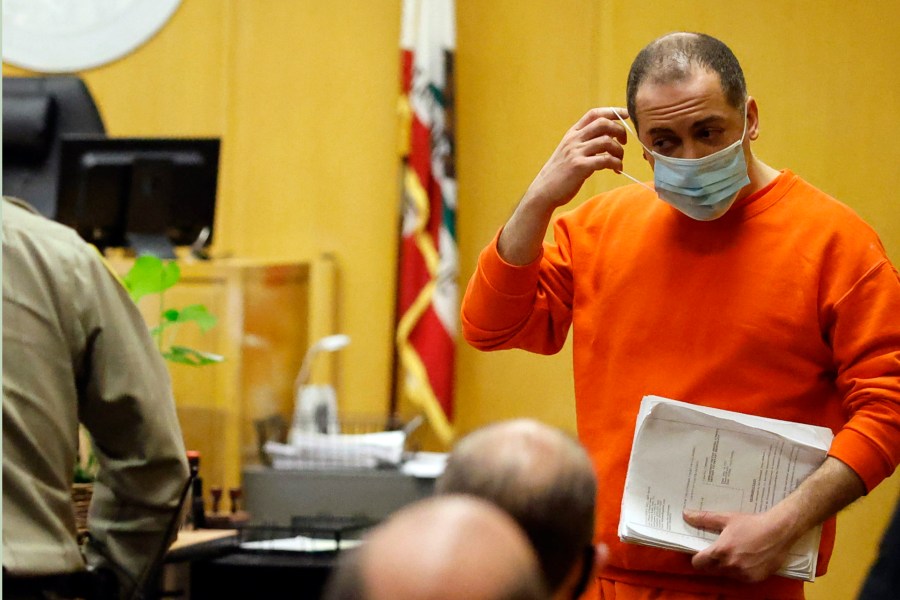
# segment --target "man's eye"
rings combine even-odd
[[[703,129],[698,132],[698,138],[705,140],[714,140],[718,138],[721,134],[723,130],[717,129]]]
[[[672,148],[674,144],[671,139],[664,138],[662,139],[658,139],[653,141],[652,145],[654,149],[661,152]]]

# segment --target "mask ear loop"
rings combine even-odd
[[[616,173],[622,175],[636,183],[644,187],[652,192],[656,193],[655,189],[647,185],[647,184],[640,180],[623,171],[616,171]],[[627,130],[629,132],[640,142],[636,133],[629,125],[625,119],[620,115],[614,107],[612,110],[616,116],[622,123]]]

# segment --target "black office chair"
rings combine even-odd
[[[105,134],[104,124],[90,92],[82,80],[73,76],[17,77],[4,76],[2,82],[3,146],[3,172],[2,177],[3,195],[18,197],[28,202],[48,218],[55,218],[56,212],[61,136],[68,133]]]

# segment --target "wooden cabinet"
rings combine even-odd
[[[231,259],[200,262],[180,262],[182,276],[178,284],[162,295],[146,297],[139,302],[141,310],[150,325],[155,325],[162,308],[180,308],[192,304],[203,304],[220,320],[214,329],[202,334],[194,324],[183,325],[167,341],[221,354],[226,358],[222,364],[199,367],[168,363],[178,414],[187,448],[201,452],[201,473],[205,486],[239,486],[242,466],[258,463],[258,438],[253,421],[278,414],[290,424],[293,408],[293,382],[310,341],[333,332],[334,316],[333,288],[334,264],[328,256],[310,262],[287,262]],[[111,259],[114,269],[124,274],[131,261]]]

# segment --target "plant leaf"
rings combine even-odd
[[[129,271],[123,278],[123,282],[132,299],[136,303],[145,296],[151,294],[160,294],[173,286],[179,281],[181,274],[179,265],[173,261],[163,261],[157,257],[144,255],[137,258]],[[218,319],[209,312],[204,305],[196,304],[180,309],[167,309],[160,312],[159,323],[150,330],[151,335],[162,345],[162,334],[167,329],[183,323],[195,322],[202,332],[206,332],[216,325]],[[177,363],[198,366],[218,363],[224,360],[223,356],[182,346],[172,346],[167,349],[160,346],[160,352],[165,359]]]
[[[79,465],[76,465],[73,478],[74,483],[89,483],[94,481],[94,477],[89,474],[86,469]]]
[[[167,351],[163,352],[163,357],[172,362],[194,366],[201,366],[223,362],[224,357],[221,355],[200,351],[188,347],[172,345]]]
[[[173,326],[192,322],[197,324],[200,328],[202,332],[207,332],[217,324],[218,319],[208,311],[204,305],[191,305],[180,310],[176,309],[168,309],[161,314],[161,320],[160,324],[150,330],[151,336],[158,336],[165,330]]]
[[[152,337],[157,338],[161,335],[163,331],[178,324],[176,321],[163,321],[158,325],[150,329],[150,333]]]
[[[131,297],[135,303],[148,294],[161,293],[175,285],[181,277],[180,268],[176,262],[172,261],[164,262],[160,258],[150,255],[143,255],[136,258],[135,262],[123,278],[123,282]]]
[[[174,321],[178,323],[184,323],[193,322],[197,324],[203,332],[207,332],[217,324],[217,318],[209,312],[204,305],[195,304],[182,308]]]

